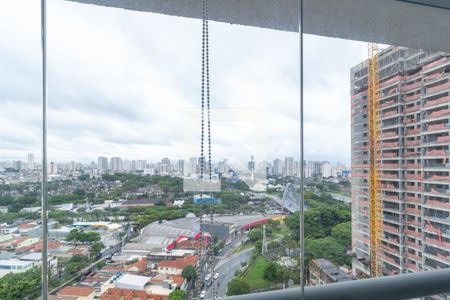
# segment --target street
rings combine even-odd
[[[220,255],[212,257],[212,261],[208,263],[207,270],[200,275],[201,281],[202,283],[207,274],[214,275],[216,272],[219,273],[219,279],[213,280],[213,284],[208,287],[205,282],[204,290],[206,290],[206,298],[209,299],[213,297],[213,293],[218,297],[222,297],[226,296],[226,291],[228,283],[234,276],[235,271],[238,270],[243,262],[247,262],[251,256],[252,249],[248,249],[238,253],[233,253],[234,249],[235,249],[247,240],[247,236],[244,234],[238,236],[229,244],[224,246],[223,250],[221,251]],[[198,293],[202,292],[199,289]]]

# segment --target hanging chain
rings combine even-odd
[[[205,14],[204,18],[205,26],[205,45],[206,51],[205,55],[206,63],[206,90],[207,108],[208,142],[208,168],[209,178],[211,181],[212,175],[212,168],[211,145],[211,125],[210,102],[210,92],[209,59],[209,38],[208,15],[208,1],[204,0],[205,4]]]

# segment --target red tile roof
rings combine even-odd
[[[201,247],[202,243],[202,241],[200,240],[185,240],[176,243],[176,248],[179,249],[198,249]],[[206,246],[208,245],[208,241],[206,240],[203,241]]]
[[[159,284],[165,280],[172,280],[173,284],[174,283],[179,287],[182,285],[185,280],[181,275],[175,275],[161,274],[157,274],[157,275],[151,278],[151,283]]]
[[[86,297],[90,295],[94,292],[95,292],[95,288],[91,287],[83,286],[65,286],[65,287],[57,292],[57,296],[69,296]]]
[[[158,295],[151,295],[146,293],[148,292],[137,290],[123,289],[117,288],[110,288],[104,292],[100,297],[100,300],[155,300],[162,300],[162,296]]]
[[[42,241],[38,241],[38,242],[28,246],[22,247],[15,250],[20,251],[25,251],[27,250],[33,252],[37,252],[42,250]],[[49,241],[48,244],[48,249],[55,249],[62,246],[64,244],[57,242],[53,241]]]
[[[195,266],[198,260],[198,256],[192,255],[193,256],[188,256],[181,258],[180,258],[173,260],[168,260],[162,261],[159,263],[159,267],[166,267],[171,268],[182,269],[188,265],[192,265]]]
[[[147,267],[147,258],[143,257],[145,258],[141,258],[140,260],[133,263],[128,266],[125,267],[126,270],[131,271],[143,272],[146,271]]]
[[[36,226],[36,224],[30,223],[24,223],[26,224],[22,224],[18,225],[18,228],[21,229],[27,229],[32,228]]]
[[[118,265],[106,265],[100,270],[103,271],[122,271],[124,270],[124,266]]]

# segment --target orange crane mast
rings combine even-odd
[[[382,216],[380,190],[380,170],[379,166],[380,160],[380,100],[379,77],[379,52],[378,45],[374,43],[368,43],[368,124],[369,176],[369,194],[370,216],[370,271],[371,277],[376,277],[380,275],[379,248],[381,242],[382,230]]]

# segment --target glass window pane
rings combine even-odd
[[[41,74],[39,1],[5,1],[0,4],[0,149],[0,278],[0,299],[12,298],[23,299],[28,297],[35,298],[39,296],[41,290],[40,281],[41,276],[40,269],[42,261],[41,218],[41,121]]]

